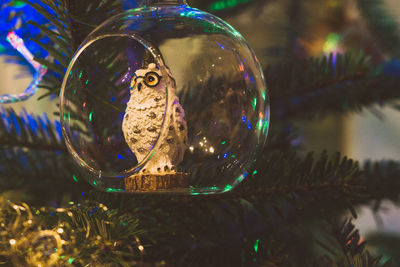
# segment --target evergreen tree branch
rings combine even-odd
[[[265,71],[265,77],[268,85],[276,89],[271,91],[271,96],[276,100],[281,100],[312,92],[321,88],[329,87],[340,82],[356,80],[365,77],[367,73],[373,70],[368,58],[361,52],[358,55],[349,53],[325,56],[303,60],[292,59],[290,62],[284,62],[280,63],[275,66],[267,67]],[[284,77],[290,77],[290,79],[281,79]]]
[[[399,97],[400,93],[398,89],[399,78],[374,68],[363,54],[356,55],[346,54],[302,61],[296,61],[268,68],[265,73],[267,84],[271,89],[272,109],[280,118],[309,117],[315,114],[323,115],[333,111],[339,112],[353,110],[358,111],[377,102],[381,104]],[[57,80],[47,76],[41,87],[49,89],[51,94],[58,94],[63,74],[71,57],[71,45],[75,48],[92,29],[101,22],[98,18],[105,18],[121,10],[121,6],[114,1],[103,1],[95,5],[86,6],[83,2],[60,0],[57,5],[48,5],[47,9],[52,9],[56,16],[47,15],[48,19],[55,25],[55,31],[50,27],[31,23],[39,28],[44,36],[50,37],[54,44],[54,49],[50,49],[50,54],[57,58],[57,63],[52,60],[39,60],[42,64],[46,65]],[[45,9],[35,3],[31,5],[40,12],[45,13]],[[58,49],[61,48],[62,53],[66,58],[61,61]],[[61,32],[70,34],[59,35]],[[36,38],[40,45],[40,39]]]
[[[295,256],[285,257],[277,247],[268,248],[268,244],[274,243],[275,238],[279,239],[278,247],[291,252],[294,246],[305,242],[301,234],[309,223],[310,218],[317,220],[333,216],[346,208],[343,203],[348,202],[359,203],[356,190],[348,195],[339,193],[347,190],[321,186],[312,186],[313,183],[320,184],[325,180],[330,181],[342,176],[339,180],[355,186],[350,176],[361,175],[365,178],[371,175],[376,176],[376,167],[374,173],[369,170],[359,172],[355,163],[342,159],[337,155],[333,159],[314,162],[309,155],[294,168],[293,172],[303,170],[292,182],[294,191],[288,191],[284,186],[272,195],[257,196],[253,198],[236,196],[228,199],[222,194],[220,199],[211,197],[199,198],[183,198],[179,203],[176,197],[137,196],[134,198],[118,195],[117,200],[110,201],[111,194],[104,194],[99,198],[99,202],[82,202],[79,207],[75,206],[79,215],[74,216],[74,223],[64,218],[58,222],[79,234],[79,242],[72,244],[82,252],[78,255],[71,252],[71,256],[78,259],[83,264],[94,260],[99,264],[117,263],[121,265],[138,261],[143,255],[139,253],[122,258],[116,256],[128,247],[138,250],[138,244],[128,235],[110,235],[111,229],[120,225],[120,219],[110,221],[101,219],[105,210],[118,217],[127,216],[133,220],[127,224],[129,228],[148,234],[140,238],[148,257],[142,258],[146,263],[165,261],[176,266],[214,264],[218,262],[225,265],[240,262],[246,265],[252,262],[262,263],[272,260],[283,265],[292,261]],[[352,253],[344,263],[359,259],[369,259],[365,264],[376,259],[360,253],[360,250],[349,248]],[[310,263],[318,257],[307,250],[295,255],[309,255],[300,262]],[[380,176],[397,172],[381,167]],[[336,177],[320,178],[319,183],[314,180],[319,175]],[[330,262],[341,262],[341,257],[333,257]],[[275,174],[285,172],[274,166]],[[282,232],[290,230],[290,238],[286,237]],[[263,178],[259,185],[271,184],[272,180],[265,183]],[[275,181],[276,185],[288,183],[283,181]],[[366,197],[362,196],[360,201],[370,201]],[[341,243],[348,244],[348,239],[342,239]],[[353,244],[360,244],[352,236]],[[239,191],[244,190],[248,186],[244,185]],[[295,201],[289,198],[296,195]],[[254,250],[255,242],[259,248]],[[307,175],[312,178],[303,180]],[[296,191],[295,183],[300,190]],[[320,195],[312,190],[320,191]],[[345,197],[347,201],[339,201]],[[330,212],[322,212],[323,208]],[[51,217],[44,221],[50,222]],[[89,199],[96,200],[91,195]],[[306,189],[302,185],[311,187]],[[210,255],[206,259],[203,255]],[[290,170],[287,175],[292,175]],[[244,259],[241,255],[246,255]],[[331,246],[328,242],[327,247]]]
[[[280,146],[275,149],[261,151],[254,168],[249,172],[249,176],[238,189],[226,194],[205,196],[201,198],[191,197],[137,197],[133,199],[128,196],[119,196],[110,200],[111,194],[104,194],[97,200],[118,209],[118,215],[130,214],[139,220],[141,229],[154,233],[148,241],[154,247],[148,260],[171,260],[184,253],[184,260],[175,263],[184,265],[189,263],[208,264],[212,263],[200,259],[204,253],[212,253],[221,261],[228,263],[226,256],[219,248],[224,244],[235,243],[227,254],[252,255],[250,242],[256,242],[253,236],[264,236],[265,242],[272,242],[273,233],[265,228],[286,224],[293,218],[318,218],[340,213],[349,208],[354,212],[353,205],[388,196],[393,200],[398,200],[399,182],[395,178],[399,176],[398,166],[394,163],[368,164],[364,170],[360,170],[357,163],[342,157],[338,154],[330,158],[325,154],[315,160],[311,153],[303,158],[288,149],[284,152],[278,150]],[[36,153],[32,146],[27,156],[23,150],[2,150],[9,155],[0,158],[7,161],[2,166],[7,166],[5,173],[14,174],[15,177],[43,177],[39,190],[50,188],[43,183],[49,178],[74,175],[65,171],[69,156],[62,153],[59,160],[52,156]],[[60,138],[49,125],[38,131],[43,135],[39,139],[29,127],[17,134],[18,129],[24,128],[24,121],[9,110],[8,116],[3,116],[2,128],[9,126],[3,121],[14,122],[12,134],[17,141],[26,142],[26,136],[34,136],[38,143],[52,143],[58,146]],[[228,219],[240,223],[231,225],[251,241],[239,242],[238,237],[226,235],[220,227],[225,227]],[[102,248],[95,246],[80,256],[85,259],[94,249],[97,260],[108,262],[103,257],[103,251],[109,244]],[[285,263],[285,257],[270,250],[266,255],[255,257],[261,262],[271,259],[278,261],[277,257]],[[282,141],[277,137],[273,139],[282,144],[290,144],[290,137],[282,137]],[[247,224],[248,220],[258,221],[262,228],[254,229],[254,224]],[[251,262],[254,256],[245,259],[231,258],[232,261]],[[212,225],[218,229],[215,233],[207,231],[204,227]],[[22,168],[24,159],[28,157],[28,169]],[[204,217],[204,210],[210,210],[212,218]],[[175,251],[166,251],[163,247],[173,245]],[[282,242],[282,248],[290,249],[289,243]],[[191,245],[196,244],[196,251],[186,249]],[[20,184],[25,182],[25,187],[29,187],[26,180],[19,178]],[[220,236],[220,243],[215,239],[215,235]],[[174,206],[174,211],[170,211],[170,206]],[[199,237],[199,231],[203,233],[203,237]],[[89,208],[86,203],[82,208]],[[161,223],[163,229],[158,231]],[[123,238],[117,242],[125,242]],[[124,262],[119,257],[117,261]],[[95,201],[96,197],[89,196]],[[35,123],[39,124],[40,118]],[[269,143],[269,148],[274,145]],[[193,212],[187,211],[193,208]],[[186,214],[183,220],[182,214]],[[194,235],[196,240],[191,239]]]
[[[349,54],[344,55],[337,55],[335,60],[332,55],[328,58],[314,59],[303,61],[296,61],[267,69],[265,73],[266,80],[268,85],[271,90],[271,107],[273,112],[278,119],[287,118],[292,119],[296,117],[305,118],[320,116],[334,112],[339,112],[360,111],[365,107],[369,107],[375,104],[383,105],[383,104],[394,100],[400,98],[400,91],[398,88],[400,80],[396,74],[399,71],[394,62],[387,62],[377,67],[373,67],[366,57],[362,54],[356,56]],[[288,76],[292,78],[283,78]]]
[[[387,7],[388,4],[381,0],[358,0],[357,3],[359,8],[367,22],[369,28],[375,37],[374,40],[377,43],[382,47],[384,51],[389,53],[392,57],[400,57],[400,29],[394,17],[390,13]]]
[[[80,175],[63,142],[61,131],[61,127],[59,122],[51,123],[46,116],[41,117],[28,114],[24,111],[21,115],[17,115],[11,108],[0,112],[0,189],[1,191],[22,189],[28,191],[31,197],[35,197],[43,203],[51,199],[61,200],[60,192],[66,192],[78,195],[82,189],[88,186],[83,183],[79,185],[74,181],[79,179]],[[54,183],[58,184],[57,189],[48,190],[53,187]]]
[[[41,47],[46,48],[51,57],[45,58],[36,58],[37,61],[46,66],[49,70],[39,87],[50,91],[42,96],[58,95],[61,87],[62,79],[74,52],[86,36],[97,26],[107,18],[122,11],[122,4],[117,0],[112,0],[100,1],[93,3],[89,3],[85,1],[67,0],[60,0],[52,1],[42,0],[41,4],[33,3],[28,0],[21,0],[34,8],[39,13],[49,20],[50,24],[42,25],[34,21],[29,21],[30,24],[40,30],[39,36],[31,39]],[[51,40],[51,45],[44,42],[47,38]]]
[[[63,138],[61,132],[61,126],[59,122],[51,123],[45,114],[43,117],[31,115],[24,111],[21,115],[17,115],[13,109],[3,109],[0,115],[0,147],[5,148],[24,148],[36,150],[50,151],[54,152],[58,151],[62,152],[66,152],[66,148],[63,142]]]
[[[331,243],[337,243],[327,247],[327,244],[319,243],[327,252],[321,259],[320,261],[316,262],[315,266],[338,266],[371,267],[386,267],[393,266],[390,261],[388,261],[381,263],[382,256],[372,256],[369,251],[365,249],[366,242],[362,240],[361,236],[350,219],[346,219],[340,227],[335,226],[331,227]],[[336,247],[336,251],[331,249]]]
[[[117,195],[115,200],[110,194],[100,194],[91,198],[100,200],[111,207],[117,207],[122,214],[127,213],[140,217],[141,226],[153,233],[161,224],[169,229],[158,234],[158,242],[151,254],[157,259],[158,253],[172,259],[184,252],[187,258],[186,264],[210,264],[200,259],[202,255],[213,252],[222,260],[226,260],[227,255],[236,261],[244,262],[231,254],[239,253],[237,248],[247,255],[252,255],[248,244],[255,241],[254,237],[264,238],[268,244],[274,236],[280,240],[280,245],[290,251],[295,244],[307,244],[300,233],[292,232],[300,238],[296,243],[293,239],[286,240],[282,232],[292,228],[306,218],[305,225],[311,220],[334,217],[349,208],[356,217],[356,212],[353,206],[363,203],[367,203],[380,196],[374,192],[377,183],[372,181],[380,181],[381,185],[377,192],[387,190],[399,193],[399,183],[392,178],[399,176],[399,169],[393,165],[381,164],[381,174],[372,173],[368,168],[361,171],[356,163],[336,155],[330,159],[325,155],[315,162],[310,155],[304,159],[295,156],[278,159],[276,155],[270,158],[266,157],[262,162],[269,167],[259,171],[254,177],[248,177],[243,184],[235,191],[221,195],[215,195],[196,197],[137,196],[134,200],[130,197]],[[285,263],[285,257],[270,251],[257,258],[261,262],[278,257]],[[217,248],[232,243],[236,244],[235,248],[228,250],[223,255]],[[234,228],[229,230],[239,234],[229,235],[219,228],[228,226]],[[351,256],[349,259],[369,259],[370,254]],[[174,251],[159,251],[162,246],[174,246]],[[186,250],[194,241],[196,245],[196,251]],[[308,263],[315,258],[310,251],[303,251],[310,256]],[[205,215],[204,211],[209,211],[215,221]],[[216,233],[207,231],[204,227],[216,229]],[[213,238],[220,235],[221,245]],[[254,258],[249,258],[245,260],[251,262]]]

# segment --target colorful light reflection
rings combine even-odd
[[[36,71],[33,76],[33,80],[23,93],[17,94],[10,94],[12,95],[6,94],[0,96],[0,103],[5,104],[19,102],[24,101],[28,99],[34,95],[38,91],[38,86],[43,77],[47,72],[47,68],[34,60],[34,58],[32,54],[26,47],[23,40],[13,31],[8,33],[7,37],[7,41],[11,44],[13,48],[19,52],[28,62]]]

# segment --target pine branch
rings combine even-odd
[[[93,29],[110,16],[111,16],[123,10],[120,2],[116,0],[110,0],[94,2],[79,1],[73,0],[55,0],[57,1],[42,0],[40,4],[32,2],[28,0],[22,0],[51,22],[48,24],[41,24],[35,21],[27,22],[41,31],[39,35],[31,40],[35,42],[49,53],[50,57],[46,58],[36,58],[37,61],[46,66],[49,70],[39,87],[50,91],[42,97],[57,94],[58,96],[61,86],[62,79],[74,52],[83,40]],[[48,39],[52,40],[50,45],[43,41]]]
[[[400,93],[397,89],[399,82],[398,78],[373,68],[364,55],[360,54],[358,56],[347,54],[333,57],[291,62],[267,69],[265,75],[268,86],[271,90],[272,108],[280,118],[309,117],[315,114],[323,115],[332,111],[339,112],[353,110],[358,111],[375,103],[383,103],[399,97]],[[47,9],[51,9],[55,15],[45,16],[56,26],[40,25],[34,22],[30,22],[40,29],[43,36],[51,39],[54,44],[53,49],[49,48],[49,52],[54,58],[58,58],[57,63],[52,59],[38,61],[47,66],[54,77],[47,76],[42,86],[53,94],[58,94],[62,76],[72,55],[71,47],[76,47],[91,30],[101,22],[100,18],[104,19],[117,12],[121,11],[121,6],[112,0],[98,3],[94,5],[84,6],[88,3],[73,1],[59,0],[58,4],[48,4],[45,9],[37,4],[30,4],[40,12],[45,14]],[[42,46],[40,38],[34,39]],[[61,56],[66,57],[62,61]]]
[[[317,227],[310,222],[333,217],[343,211],[347,205],[369,200],[358,193],[372,192],[371,188],[365,188],[369,183],[366,179],[375,179],[377,171],[359,171],[356,164],[337,155],[330,160],[326,156],[315,162],[310,155],[294,164],[295,155],[276,161],[276,154],[262,165],[272,165],[257,173],[250,181],[235,193],[199,198],[194,197],[146,196],[126,196],[108,194],[95,192],[101,204],[90,202],[83,202],[71,209],[63,211],[69,218],[59,216],[59,223],[66,227],[67,236],[72,235],[76,236],[76,242],[70,245],[75,248],[79,248],[80,254],[70,252],[71,257],[79,259],[80,264],[84,264],[91,260],[103,265],[113,262],[118,264],[137,262],[141,259],[148,263],[165,261],[176,266],[202,266],[218,262],[224,265],[240,263],[248,265],[255,261],[259,264],[272,261],[281,266],[293,261],[293,257],[305,257],[298,262],[305,264],[315,261],[318,257],[308,248],[318,240],[306,240],[310,235],[302,236],[309,231],[315,231]],[[336,232],[336,236],[343,231],[344,238],[338,238],[340,244],[347,244],[346,250],[352,253],[343,264],[359,260],[371,263],[376,259],[362,252],[359,246],[352,246],[359,243],[353,232],[348,230]],[[255,183],[261,186],[276,185],[272,195],[256,195],[252,198],[247,196],[241,197],[239,193],[252,188]],[[122,215],[132,219],[125,225],[135,233],[143,233],[140,237],[147,256],[140,254],[139,245],[133,237],[119,229]],[[352,188],[326,187],[322,183],[340,181],[348,184]],[[379,181],[390,172],[392,174],[385,179],[390,180],[398,171],[381,167]],[[281,179],[256,179],[256,176],[272,172]],[[117,256],[130,248],[137,252],[122,258]],[[330,262],[342,262],[341,256],[330,258]],[[293,251],[288,258],[281,251]],[[294,166],[291,171],[278,166]],[[42,219],[46,222],[52,221],[51,217]],[[68,211],[73,211],[73,216],[68,215]],[[394,191],[393,185],[386,184]],[[333,247],[328,242],[325,247]],[[292,188],[291,192],[284,184]],[[299,251],[299,244],[304,248]],[[281,183],[282,188],[276,191]],[[91,195],[89,199],[97,199]],[[358,180],[354,177],[363,176]],[[362,186],[355,182],[362,182]],[[115,220],[108,215],[115,216]],[[372,197],[377,197],[373,192]],[[275,243],[274,247],[268,246]]]
[[[46,115],[42,117],[38,116],[30,115],[25,111],[20,115],[17,115],[13,109],[3,109],[0,115],[0,147],[5,148],[24,148],[36,150],[66,152],[66,148],[62,141],[61,124],[57,121],[54,124],[50,122]]]
[[[366,242],[362,240],[358,231],[352,223],[351,219],[347,219],[342,223],[341,227],[334,226],[331,231],[332,243],[337,243],[332,246],[328,247],[325,244],[319,243],[328,253],[314,266],[338,266],[371,267],[386,267],[393,266],[390,261],[388,261],[381,263],[382,256],[374,256],[370,254],[370,252],[365,249]],[[336,247],[337,251],[333,251],[331,247]]]
[[[400,29],[398,24],[395,19],[390,13],[387,7],[388,4],[381,0],[358,0],[357,2],[358,6],[367,22],[369,28],[374,35],[374,42],[378,43],[384,50],[386,52],[390,53],[391,56],[396,57],[400,57]]]
[[[357,216],[354,206],[361,203],[367,203],[381,195],[374,193],[377,182],[385,180],[377,191],[399,192],[399,184],[392,178],[399,175],[399,169],[382,166],[381,175],[374,173],[371,177],[368,170],[361,171],[356,163],[336,155],[329,159],[326,154],[316,161],[310,155],[303,159],[295,155],[279,158],[276,154],[272,156],[265,156],[261,162],[264,169],[259,168],[257,174],[249,178],[235,191],[221,195],[212,195],[200,197],[138,196],[133,199],[128,196],[115,195],[115,200],[112,195],[96,193],[89,198],[99,200],[111,207],[118,208],[122,214],[127,213],[140,218],[141,226],[153,234],[157,241],[150,253],[153,259],[173,259],[179,256],[185,255],[184,263],[172,261],[178,265],[193,264],[203,265],[211,263],[201,259],[202,255],[210,253],[223,262],[228,264],[227,257],[233,261],[251,262],[253,258],[240,259],[232,255],[254,255],[253,247],[256,237],[264,239],[264,242],[273,242],[274,238],[279,238],[279,245],[289,251],[300,244],[306,247],[310,246],[300,233],[296,232],[294,227],[314,227],[309,222],[337,216],[347,209],[351,210],[354,216]],[[280,258],[285,263],[285,257],[268,249],[256,257],[259,262]],[[293,231],[292,235],[298,235],[299,240],[295,243],[292,238],[284,237],[284,231]],[[309,262],[317,257],[307,250],[295,255],[309,254]],[[366,253],[352,257],[356,259],[368,259]],[[163,246],[174,247],[173,251],[162,250]],[[195,243],[196,251],[187,249]],[[230,249],[226,244],[236,244]],[[224,232],[227,226],[231,234]],[[224,253],[217,248],[224,247]],[[159,227],[166,229],[160,232]],[[216,231],[206,230],[211,228]]]
[[[387,62],[383,65],[376,67],[371,66],[367,58],[363,55],[356,56],[349,54],[343,55],[338,55],[334,61],[332,54],[329,58],[313,59],[302,61],[296,61],[270,68],[266,70],[265,75],[267,83],[271,91],[271,105],[272,113],[280,119],[288,118],[292,119],[298,117],[303,118],[320,117],[333,112],[339,112],[360,111],[364,108],[369,107],[375,104],[383,105],[400,97],[400,90],[398,90],[400,81],[397,76],[398,70],[392,62]]]
[[[58,94],[61,87],[62,78],[68,65],[74,51],[72,51],[71,46],[72,40],[71,31],[68,27],[68,19],[66,6],[65,2],[68,0],[58,0],[54,1],[42,0],[40,4],[27,0],[21,0],[29,5],[39,13],[49,20],[49,24],[42,24],[32,20],[27,22],[32,26],[37,28],[40,32],[38,36],[32,39],[37,45],[46,49],[50,56],[46,58],[40,58],[36,57],[35,60],[46,66],[48,68],[48,72],[44,77],[39,87],[50,91],[48,95]],[[49,45],[46,40],[50,40]]]
[[[219,201],[232,202],[244,200],[256,205],[262,209],[268,209],[276,200],[283,199],[291,205],[285,205],[285,210],[279,213],[288,214],[280,219],[284,220],[296,213],[298,208],[307,206],[314,207],[314,214],[316,205],[322,209],[332,206],[339,212],[349,209],[356,215],[353,206],[374,200],[389,199],[397,203],[399,194],[400,184],[397,179],[400,175],[399,163],[391,162],[382,162],[373,164],[374,168],[368,163],[364,169],[360,169],[357,162],[337,154],[330,157],[324,152],[318,159],[314,159],[312,152],[303,158],[292,152],[269,151],[268,149],[257,157],[257,163],[248,173],[248,177],[233,191],[219,195],[208,195],[198,198],[191,196],[184,197],[180,196],[173,197],[157,196],[151,196],[152,202],[145,196],[139,196],[133,201],[128,197],[122,195],[102,194],[92,196],[93,199],[101,200],[111,206],[117,206],[126,210],[130,210],[146,206],[146,210],[178,205],[190,205],[200,202],[207,202],[214,203]]]
[[[399,266],[400,262],[400,256],[398,252],[400,249],[400,239],[399,235],[389,232],[377,231],[367,235],[366,237],[368,241],[367,246],[373,250],[378,251],[386,258],[390,258],[394,266]]]
[[[363,53],[355,54],[348,53],[344,54],[340,54],[325,56],[303,60],[292,59],[291,61],[279,63],[275,66],[267,67],[265,71],[265,77],[268,85],[276,89],[271,91],[271,97],[277,101],[312,92],[321,88],[329,87],[343,81],[350,81],[359,79],[365,77],[367,73],[373,69],[369,60]]]
[[[140,252],[138,248],[145,233],[138,226],[138,220],[127,215],[119,215],[114,211],[108,211],[105,206],[91,206],[80,207],[80,205],[73,206],[67,209],[61,208],[57,209],[49,208],[34,209],[24,203],[20,204],[14,204],[1,198],[0,203],[1,211],[0,220],[3,226],[0,236],[0,253],[4,262],[16,266],[51,266],[55,264],[63,266],[74,262],[74,266],[84,266],[88,264],[99,266],[132,266],[132,258],[140,260]],[[14,240],[12,244],[9,240]]]
[[[72,258],[74,262],[83,265],[92,262],[104,266],[132,266],[162,262],[176,266],[203,266],[207,264],[235,265],[239,263],[249,266],[273,262],[278,266],[284,266],[293,262],[297,262],[296,266],[309,266],[316,262],[313,266],[390,266],[388,265],[378,265],[379,257],[374,257],[365,251],[357,231],[346,221],[341,228],[333,228],[332,235],[333,241],[322,240],[318,233],[314,240],[306,233],[308,240],[303,240],[304,231],[325,231],[325,225],[317,226],[303,215],[294,221],[277,225],[260,219],[243,202],[240,209],[227,202],[220,206],[215,205],[210,209],[209,205],[191,205],[191,209],[176,207],[172,210],[154,208],[150,213],[139,209],[129,215],[115,210],[111,210],[102,204],[84,202],[66,209],[40,209],[39,215],[32,218],[34,223],[29,230],[30,235],[37,235],[37,225],[42,229],[50,229],[55,235],[58,227],[62,226],[63,232],[59,235],[68,242],[63,248],[63,258],[59,258],[61,264],[65,258]],[[9,229],[3,232],[4,240],[17,239],[18,249],[24,249],[24,238]],[[312,242],[325,249],[324,258],[305,250]],[[8,244],[1,251],[10,258],[18,256],[15,249],[10,252]],[[21,262],[30,258],[18,258]],[[303,260],[296,261],[299,256]]]
[[[27,114],[25,111],[21,115],[17,115],[11,108],[0,112],[0,191],[4,191],[12,189],[19,189],[28,190],[31,196],[35,196],[42,201],[46,201],[56,196],[61,192],[67,192],[73,194],[78,194],[82,188],[87,188],[86,184],[77,185],[73,179],[77,180],[80,174],[76,169],[75,164],[72,160],[62,140],[61,127],[59,122],[51,123],[46,116],[41,117]],[[58,185],[58,190],[47,191],[54,186],[55,181]]]

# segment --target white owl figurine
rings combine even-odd
[[[163,77],[161,72],[154,63],[150,63],[146,69],[140,69],[136,71],[130,83],[130,89],[131,95],[126,108],[122,126],[122,130],[127,144],[137,158],[138,162],[142,162],[146,157],[153,147],[157,138],[160,134],[162,124],[166,109],[166,89],[168,86],[169,99],[173,100],[171,109],[172,113],[165,126],[168,130],[159,140],[160,144],[159,148],[142,169],[144,173],[155,174],[170,173],[176,171],[176,166],[183,160],[184,152],[187,146],[187,125],[184,116],[184,111],[175,92],[175,80],[171,77]]]

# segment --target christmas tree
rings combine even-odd
[[[398,60],[400,53],[400,29],[384,0],[343,1],[339,0],[314,1],[285,0],[278,11],[286,18],[270,22],[264,9],[275,1],[249,0],[192,0],[190,5],[234,22],[239,20],[244,30],[251,16],[271,24],[278,34],[267,36],[261,27],[256,29],[255,50],[265,49],[261,59],[271,101],[271,125],[267,143],[257,154],[248,175],[239,186],[224,194],[196,195],[161,195],[121,194],[97,190],[88,184],[69,153],[62,137],[60,123],[49,119],[59,116],[58,102],[54,100],[44,116],[13,111],[13,97],[1,97],[2,109],[0,113],[0,262],[6,266],[332,266],[400,266],[398,250],[400,239],[395,236],[375,236],[371,246],[361,237],[352,219],[357,217],[359,205],[373,203],[377,212],[383,199],[399,204],[400,186],[400,164],[394,160],[360,163],[343,155],[318,147],[318,152],[310,152],[303,144],[299,129],[308,121],[318,121],[332,114],[344,114],[373,108],[377,104],[400,108],[396,101],[400,96],[400,70]],[[58,98],[64,75],[72,57],[85,37],[105,20],[127,9],[135,8],[141,4],[135,1],[105,0],[101,1],[77,0],[3,0],[0,4],[0,53],[14,64],[32,73],[38,84],[40,100]],[[35,58],[29,61],[10,43],[20,36]],[[318,10],[324,10],[329,30],[310,25],[310,16],[317,16]],[[355,10],[363,23],[356,24],[349,10]],[[311,41],[311,35],[322,36],[322,46]],[[30,94],[34,94],[37,83],[32,83]],[[356,35],[361,28],[369,34]],[[270,12],[273,19],[279,17]]]

